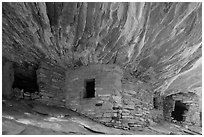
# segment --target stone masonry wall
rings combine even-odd
[[[200,124],[200,113],[198,101],[199,99],[198,95],[197,95],[193,93],[182,93],[180,94],[176,94],[172,95],[173,100],[178,101],[176,100],[180,100],[183,104],[184,103],[188,106],[189,106],[188,110],[185,114],[184,116],[186,117],[184,122],[182,123],[188,125],[192,125],[199,126]]]
[[[163,105],[163,109],[164,119],[167,121],[171,122],[172,118],[171,116],[171,112],[174,110],[175,100],[173,100],[172,96],[168,96],[164,98]]]
[[[188,111],[182,116],[185,116],[185,121],[181,122],[186,125],[191,125],[200,126],[200,119],[201,121],[200,115],[199,102],[198,104],[199,96],[193,93],[177,93],[179,94],[174,94],[166,97],[163,102],[164,102],[164,112],[163,110],[165,120],[170,121],[172,120],[171,113],[174,109],[175,101],[180,101],[188,106]]]
[[[63,106],[65,106],[64,86],[65,78],[65,70],[59,67],[54,64],[50,63],[51,62],[42,61],[40,64],[38,69],[36,73],[37,73],[37,81],[39,88],[39,94],[40,98],[36,99],[37,100],[48,105]]]
[[[153,95],[151,91],[150,92],[149,87],[142,82],[140,81],[136,81],[138,82],[130,83],[124,83],[123,86],[123,95],[122,100],[123,100],[122,119],[122,126],[133,130],[139,130],[143,129],[143,127],[149,126],[149,125],[152,120],[150,115],[149,114],[150,110],[154,109],[153,108]]]
[[[149,111],[152,107],[152,95],[149,90],[144,87],[142,82],[132,83],[121,83],[122,78],[123,74],[122,70],[116,65],[92,65],[88,66],[84,66],[74,70],[68,70],[66,73],[66,86],[65,84],[66,92],[66,106],[95,120],[114,127],[126,129],[140,129],[146,126],[148,126],[149,122]],[[95,98],[83,98],[83,93],[85,89],[84,82],[87,79],[92,79],[95,79]]]
[[[79,68],[74,70],[68,70],[66,74],[66,106],[71,109],[90,117],[96,120],[106,124],[109,125],[113,124],[120,125],[120,121],[119,121],[121,113],[122,104],[121,97],[121,82],[122,72],[119,67],[118,67],[114,65],[92,65],[87,67],[85,66]],[[84,81],[87,79],[95,79],[95,97],[93,98],[83,98],[83,95],[85,91]]]
[[[150,119],[151,121],[150,125],[156,125],[156,124],[161,122],[164,121],[163,108],[164,108],[163,105],[163,95],[162,97],[159,93],[155,93],[153,99],[153,109],[151,109],[150,114],[151,118]]]
[[[8,61],[4,58],[2,58],[2,95],[7,97],[11,97],[13,92],[12,87],[14,80],[14,72],[13,63],[9,61]]]
[[[129,82],[123,80],[123,72],[118,66],[114,65],[97,65],[83,66],[79,68],[71,69],[67,70],[65,74],[63,69],[59,68],[55,65],[42,61],[37,71],[37,80],[39,87],[39,93],[40,97],[35,99],[49,105],[61,106],[65,106],[84,115],[85,115],[96,121],[98,121],[108,126],[112,126],[118,128],[128,129],[135,130],[140,130],[144,127],[149,125],[152,120],[152,118],[149,113],[153,108],[153,97],[152,93],[147,85],[140,81]],[[84,82],[88,79],[95,79],[95,98],[83,98],[85,87]]]

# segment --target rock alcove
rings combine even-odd
[[[190,126],[201,127],[202,79],[202,3],[196,2],[183,3],[177,2],[152,2],[90,2],[19,2],[2,2],[2,96],[11,100],[30,100],[41,103],[48,106],[66,108],[89,118],[106,126],[127,130],[143,130],[147,127],[153,126],[165,121],[170,122],[175,121],[180,122],[183,127]]]

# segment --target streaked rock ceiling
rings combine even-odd
[[[126,71],[127,71],[135,78],[139,79],[152,85],[154,90],[162,93],[173,86],[171,85],[177,82],[176,80],[181,74],[190,69],[193,71],[195,62],[201,58],[202,54],[202,3],[119,3],[115,2],[111,3],[62,3],[58,2],[54,3],[2,3],[2,52],[4,56],[11,60],[20,64],[26,62],[35,65],[39,63],[41,59],[46,58],[64,68],[74,67],[92,64],[117,64]],[[201,77],[201,71],[192,75],[197,75]]]

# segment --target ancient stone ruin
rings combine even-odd
[[[2,122],[2,134],[184,134],[201,134],[202,126],[202,22],[202,3],[196,2],[188,3],[164,2],[160,3],[138,2],[65,2],[15,2],[11,3],[3,2],[2,7],[2,95],[3,99]]]

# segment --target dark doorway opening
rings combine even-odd
[[[89,79],[85,80],[85,91],[83,99],[84,98],[91,98],[95,97],[95,79]]]
[[[32,93],[40,91],[39,90],[39,88],[37,82],[37,77],[36,72],[37,68],[35,66],[33,67],[27,64],[23,64],[22,66],[15,64],[14,65],[14,82],[12,87],[13,89],[16,88],[22,90],[23,88],[24,92],[28,92]]]
[[[175,103],[175,107],[173,112],[172,110],[171,116],[174,120],[181,121],[185,121],[185,119],[184,115],[186,112],[187,110],[188,112],[188,106],[180,101],[176,101]]]
[[[157,97],[154,97],[153,100],[153,105],[154,109],[158,109],[159,107],[159,102]]]

